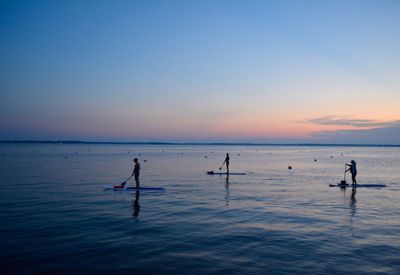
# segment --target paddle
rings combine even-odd
[[[344,178],[343,182],[342,180],[340,184],[346,184],[346,175],[347,169],[346,171],[346,166],[345,164]]]
[[[220,171],[225,163],[225,159],[224,161],[219,169]]]
[[[131,178],[132,178],[133,175],[131,175],[127,180],[123,182],[118,186],[114,186],[114,188],[124,188],[127,181]]]

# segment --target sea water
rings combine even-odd
[[[398,274],[400,270],[400,147],[296,146],[146,145],[68,144],[0,144],[0,272],[9,274],[40,273],[137,273],[208,274],[212,273],[239,274],[312,274],[353,273]],[[118,192],[103,191],[103,187],[119,184],[131,175],[135,156],[141,163],[141,186],[146,187],[164,187],[165,191]],[[341,189],[327,185],[343,181],[345,164],[353,159],[357,162],[358,182],[365,184],[386,184],[386,188],[373,188]],[[205,171],[218,171],[227,153],[230,153],[230,172],[246,172],[244,176],[207,175]],[[132,179],[127,185],[134,186]],[[350,174],[346,180],[351,182]]]

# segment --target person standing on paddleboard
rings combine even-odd
[[[140,163],[139,163],[137,158],[136,158],[132,161],[135,163],[134,168],[134,169],[131,176],[125,181],[123,182],[119,185],[112,187],[115,188],[125,188],[125,186],[128,180],[130,180],[133,176],[135,177],[136,187],[138,190],[140,187],[140,183],[139,179],[140,171]]]
[[[227,152],[226,157],[222,165],[221,166],[220,171],[221,169],[222,168],[224,164],[226,164],[227,172],[228,175],[229,173],[229,166],[230,160],[229,155]]]
[[[356,176],[357,175],[356,162],[353,160],[351,160],[351,164],[347,164],[345,165],[350,167],[346,170],[347,171],[345,172],[350,171],[350,172],[352,176],[352,186],[357,185]]]
[[[136,188],[140,188],[140,183],[139,179],[140,171],[140,163],[139,163],[137,158],[136,158],[133,160],[135,164],[134,167],[134,169],[132,175],[134,176],[136,184]]]

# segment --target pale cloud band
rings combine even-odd
[[[400,120],[384,121],[380,121],[369,119],[362,119],[342,118],[334,116],[327,116],[325,117],[324,117],[308,119],[307,122],[310,122],[314,124],[332,126],[349,126],[357,128],[379,128],[386,127],[395,126],[400,124]]]

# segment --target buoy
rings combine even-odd
[[[288,166],[288,169],[291,170],[292,168],[292,166]]]

